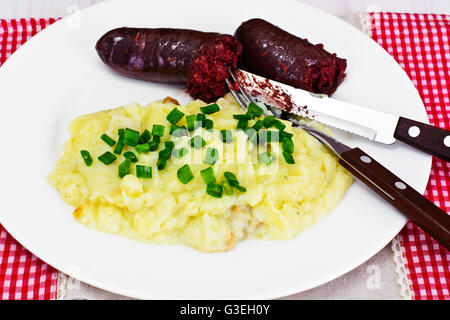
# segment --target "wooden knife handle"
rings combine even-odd
[[[450,250],[450,216],[419,193],[371,157],[358,148],[354,148],[341,154],[340,163],[350,172],[391,204],[448,250]]]
[[[442,159],[446,161],[450,161],[450,131],[440,128],[432,126],[416,121],[401,117],[400,116],[396,129],[394,133],[394,137],[399,140],[425,152]]]

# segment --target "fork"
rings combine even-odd
[[[352,148],[340,142],[326,134],[309,126],[299,123],[291,121],[293,126],[304,130],[330,149],[338,159],[340,164],[356,177],[402,213],[447,249],[450,250],[450,216],[419,193],[398,177],[359,148]],[[251,102],[256,103],[249,93],[236,80],[230,69],[230,78],[226,80],[231,93],[236,100],[241,106],[245,110]],[[286,113],[280,113],[273,116],[281,118],[286,117]],[[264,115],[269,115],[266,111]]]

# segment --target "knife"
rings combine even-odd
[[[398,140],[418,149],[447,161],[450,161],[450,131],[413,120],[367,108],[339,100],[331,98],[323,94],[316,94],[256,75],[240,69],[232,69],[231,73],[235,80],[249,93],[271,104],[276,104],[278,108],[286,112],[317,121],[327,125],[359,135],[374,141],[386,144],[391,144]]]
[[[342,143],[322,132],[292,118],[286,118],[291,121],[293,126],[300,128],[316,138],[332,151],[338,159],[339,163],[357,178],[407,217],[447,249],[450,250],[450,216],[423,196],[378,162],[359,148],[352,148]],[[236,83],[236,76],[230,70],[231,78],[226,80],[228,86],[235,99],[241,106],[245,110],[249,104],[257,102],[251,96],[265,97],[261,95],[261,89],[267,89],[271,84],[265,80],[257,89],[242,81]],[[291,101],[284,101],[289,98],[285,92],[277,91],[270,96],[268,101],[271,105],[285,102],[283,108],[290,111],[294,110],[296,114],[307,113],[307,109],[298,107]],[[276,108],[268,107],[275,117],[282,118],[287,114]],[[280,89],[271,87],[275,91]]]

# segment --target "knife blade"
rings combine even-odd
[[[450,162],[450,131],[399,116],[390,114],[331,98],[326,95],[313,93],[300,89],[239,69],[234,69],[230,71],[234,79],[246,92],[260,100],[286,112],[317,121],[329,126],[350,132],[380,143],[393,144],[397,139],[416,148]]]

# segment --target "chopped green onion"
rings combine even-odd
[[[139,144],[143,144],[149,142],[151,138],[151,134],[149,130],[147,129],[145,129],[143,133],[140,136],[138,144],[139,142]]]
[[[295,164],[295,161],[291,153],[288,153],[283,151],[282,153],[284,158],[286,162],[286,163],[291,164]]]
[[[228,181],[222,181],[221,185],[223,189],[227,195],[231,195],[233,194],[233,190],[231,185],[230,185]]]
[[[152,169],[150,166],[136,165],[136,176],[139,178],[152,178]]]
[[[283,137],[282,140],[282,148],[283,152],[289,153],[293,153],[294,149],[294,144],[291,138]]]
[[[198,122],[200,122],[202,128],[203,127],[205,126],[206,118],[205,114],[201,113],[198,113],[196,117]]]
[[[183,147],[179,149],[175,149],[173,152],[174,154],[177,158],[181,158],[183,157],[188,153],[188,149],[187,149]]]
[[[167,149],[171,149],[171,150],[173,149],[175,145],[173,141],[166,141],[165,144],[165,148]]]
[[[120,178],[122,178],[130,173],[131,167],[131,160],[129,159],[127,159],[121,163],[118,168],[118,174]]]
[[[264,126],[264,122],[261,120],[257,120],[252,127],[254,129],[257,131],[258,131]]]
[[[152,130],[152,134],[153,136],[157,136],[162,137],[164,135],[165,127],[162,125],[154,124]]]
[[[92,165],[93,161],[93,160],[89,152],[85,150],[81,150],[80,152],[82,157],[84,161],[86,166],[90,167]]]
[[[137,146],[139,139],[139,132],[128,128],[126,128],[125,130],[124,137],[124,141],[123,139],[124,144],[129,146],[133,147]]]
[[[223,192],[222,188],[219,184],[211,183],[207,185],[206,193],[216,198],[221,198],[223,194]]]
[[[189,133],[187,129],[183,126],[179,126],[172,124],[171,123],[169,133],[170,134],[176,137],[187,136],[189,136]]]
[[[244,131],[248,137],[248,138],[255,146],[258,142],[258,132],[252,128],[249,128]]]
[[[200,109],[203,114],[212,114],[217,112],[220,111],[220,108],[218,104],[215,103],[204,107],[202,107]]]
[[[117,154],[121,154],[122,151],[124,146],[124,134],[125,130],[122,128],[120,129],[118,129],[118,133],[119,137],[117,144],[114,150],[114,153]]]
[[[214,172],[212,167],[208,167],[208,168],[201,170],[200,173],[202,178],[205,183],[205,184],[216,183],[216,178],[215,180]]]
[[[235,114],[237,115],[233,115],[233,118],[237,120],[251,120],[251,119],[250,115],[246,114]]]
[[[278,119],[273,122],[272,126],[276,128],[280,131],[283,131],[286,127],[287,126],[280,121],[281,120],[278,120]]]
[[[248,190],[244,187],[239,185],[233,185],[235,186],[231,186],[241,192],[245,192]]]
[[[234,188],[242,192],[246,192],[246,188],[243,187],[239,185],[239,183],[236,177],[233,173],[229,172],[225,172],[224,175],[224,176],[229,184]]]
[[[189,165],[186,164],[179,169],[178,168],[177,175],[178,179],[181,183],[186,184],[190,182],[194,177]]]
[[[231,130],[220,130],[221,134],[222,142],[227,143],[232,142],[233,140],[232,134]]]
[[[207,148],[206,151],[204,162],[211,165],[214,165],[217,161],[219,157],[219,153],[217,149],[215,148]]]
[[[148,153],[150,151],[150,147],[149,143],[144,143],[146,144],[141,144],[136,146],[135,149],[138,153]]]
[[[129,151],[127,153],[126,151],[123,155],[126,159],[130,159],[132,163],[133,162],[137,162],[138,161],[137,157],[133,152]]]
[[[115,155],[108,151],[98,157],[98,161],[99,160],[106,165],[108,165],[115,161],[118,158]]]
[[[282,131],[278,134],[280,134],[280,137],[292,138],[294,135],[292,133],[284,132],[286,131]]]
[[[167,116],[166,118],[170,123],[175,124],[184,117],[184,113],[179,110],[175,107]]]
[[[273,124],[276,120],[277,119],[273,116],[266,116],[263,120],[264,126],[265,128],[269,128],[272,127]]]
[[[278,131],[270,130],[261,130],[259,133],[259,142],[262,144],[274,142],[278,142],[279,140],[279,133]]]
[[[190,146],[196,149],[200,149],[206,145],[206,142],[204,140],[201,136],[194,136],[190,141]]]
[[[213,129],[214,123],[211,119],[207,119],[205,120],[205,124],[204,126],[206,130],[210,130]]]
[[[101,137],[102,140],[110,146],[112,147],[113,146],[116,144],[116,141],[111,138],[106,134],[102,134]]]
[[[248,120],[244,119],[240,119],[237,124],[236,130],[237,129],[238,131],[239,129],[243,130],[247,129],[248,125]]]
[[[271,155],[271,153],[267,151],[267,152],[262,153],[258,155],[258,158],[260,162],[266,165],[270,165],[275,159],[275,157]]]
[[[170,158],[172,150],[167,148],[162,150],[161,150],[158,155],[157,165],[157,169],[159,170],[163,170],[166,167],[167,161]]]
[[[239,183],[235,175],[231,172],[228,172],[228,171],[224,173],[224,176],[228,182],[229,182],[231,186],[236,185],[240,184]]]
[[[154,136],[152,140],[148,143],[149,147],[149,151],[156,151],[158,149],[160,141],[158,140],[160,139],[156,139],[154,138],[159,138],[158,136]]]
[[[253,117],[251,118],[258,118],[262,116],[264,112],[264,110],[256,104],[252,102],[250,102],[249,106],[248,104],[247,113],[249,114]]]
[[[197,119],[196,115],[188,115],[187,117],[186,115],[186,119],[187,127],[188,131],[192,131],[195,130],[195,124],[197,120]]]

